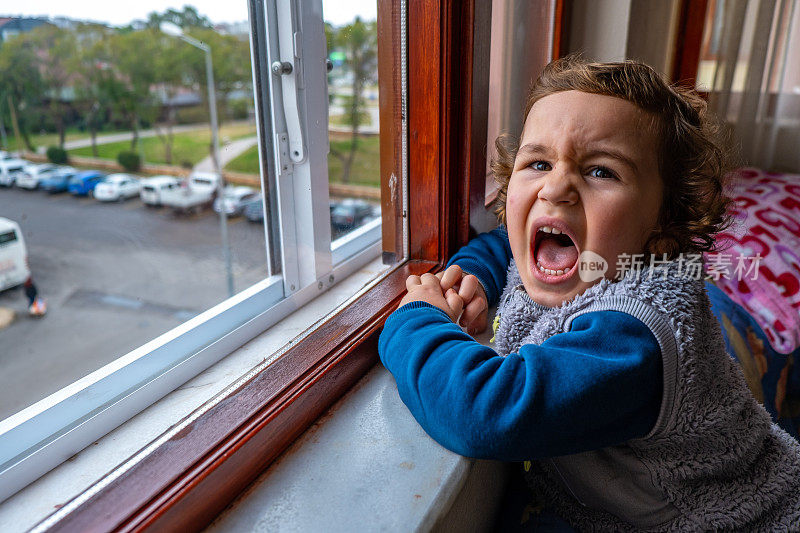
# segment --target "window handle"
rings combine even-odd
[[[278,44],[280,60],[272,63],[271,67],[274,74],[280,76],[283,100],[283,105],[286,122],[288,138],[289,156],[292,162],[301,164],[305,159],[305,149],[300,110],[300,105],[298,91],[303,88],[302,73],[302,60],[301,37],[291,0],[277,0],[276,4],[277,10]]]

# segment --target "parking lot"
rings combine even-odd
[[[33,278],[49,309],[45,317],[38,319],[27,316],[27,300],[20,288],[0,293],[0,307],[14,309],[18,318],[0,334],[0,420],[12,414],[165,332],[228,297],[218,215],[209,209],[197,215],[176,217],[167,209],[145,207],[138,198],[119,203],[102,203],[90,198],[76,198],[67,194],[49,195],[41,191],[0,188],[0,215],[19,222],[26,241]],[[237,292],[266,277],[264,226],[238,218],[229,219],[229,234],[235,286]]]

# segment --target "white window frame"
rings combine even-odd
[[[326,54],[321,0],[248,0],[251,30],[251,48],[261,167],[264,193],[268,275],[265,279],[42,400],[0,422],[0,503],[5,499],[235,350],[379,255],[381,231],[379,218],[331,243],[327,166],[328,143],[327,130],[316,125],[327,124],[328,112]],[[291,75],[272,74],[270,66],[275,60],[292,63]],[[275,151],[269,139],[280,139],[276,147],[286,147]]]

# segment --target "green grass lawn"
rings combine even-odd
[[[172,159],[171,164],[180,166],[186,163],[194,165],[209,155],[209,150],[211,135],[209,130],[205,129],[175,134],[172,150]],[[165,147],[159,137],[147,137],[139,139],[145,163],[166,163]],[[255,135],[255,124],[237,124],[227,125],[223,124],[220,128],[220,140],[228,139],[233,140],[244,137]],[[118,152],[132,149],[129,141],[97,145],[99,158],[116,160]],[[92,157],[93,153],[91,147],[85,147],[68,151],[72,155]]]
[[[250,174],[259,174],[259,166],[258,145],[251,147],[231,161],[225,166],[225,170]]]
[[[380,145],[378,136],[373,135],[369,136],[360,136],[354,161],[351,169],[350,184],[379,187],[380,183],[379,169],[380,161]],[[259,174],[258,147],[252,147],[229,163],[225,168],[232,171],[255,174]],[[346,155],[351,145],[351,139],[349,134],[337,134],[333,133],[330,138],[331,149]],[[329,181],[341,183],[342,164],[339,158],[329,153],[328,164]]]

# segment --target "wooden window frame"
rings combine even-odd
[[[483,38],[490,3],[479,0],[412,0],[407,7],[408,212],[395,208],[397,198],[387,197],[390,180],[402,176],[400,81],[397,70],[386,72],[385,64],[393,65],[401,45],[399,24],[401,0],[379,0],[378,17],[379,32],[381,132],[381,182],[384,189],[383,229],[384,254],[402,258],[403,218],[408,217],[408,260],[348,306],[338,311],[269,366],[215,403],[174,436],[155,447],[121,474],[102,480],[74,501],[70,513],[42,523],[56,531],[119,530],[197,530],[207,525],[325,411],[377,363],[377,339],[384,322],[403,296],[407,275],[440,271],[451,253],[470,238],[469,209],[483,206],[486,133],[486,96],[488,92],[488,39]]]
[[[671,75],[672,81],[694,89],[699,65],[708,5],[708,0],[681,0],[678,26],[676,30],[677,36],[674,47],[672,64],[673,68]],[[707,93],[700,94],[707,97]]]

